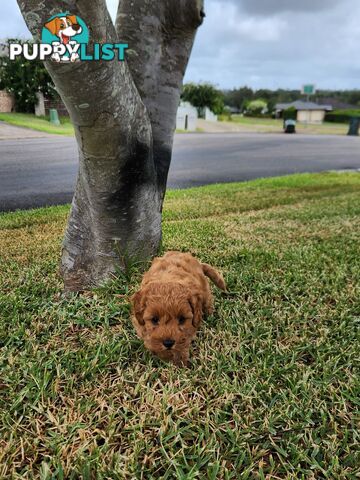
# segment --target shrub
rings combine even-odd
[[[288,109],[284,110],[283,115],[283,119],[286,120],[296,120],[297,118],[297,111],[295,107],[289,107]]]
[[[254,117],[258,117],[262,116],[267,113],[268,109],[267,106],[267,102],[261,99],[257,99],[259,100],[254,100],[247,103],[245,115],[247,116]]]
[[[354,117],[360,117],[360,110],[337,110],[337,111],[325,114],[325,122],[344,123],[349,123],[351,118]]]

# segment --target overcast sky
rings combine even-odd
[[[360,60],[359,56],[360,36],[360,2],[353,0],[205,0],[207,16],[204,25],[199,30],[185,81],[209,81],[223,88],[230,88],[246,85],[256,88],[300,88],[303,83],[314,83],[320,88],[332,88],[337,89],[360,88]],[[0,38],[11,36],[29,37],[29,33],[24,23],[15,0],[0,0]],[[107,0],[111,15],[115,17],[117,0]]]

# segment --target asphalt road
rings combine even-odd
[[[176,134],[173,159],[170,171],[168,188],[182,188],[213,183],[243,181],[263,177],[277,176],[299,172],[316,172],[332,170],[360,169],[360,137],[320,136],[273,134],[229,134]],[[53,137],[0,140],[0,212],[66,203],[71,201],[77,173],[77,149],[74,138]]]

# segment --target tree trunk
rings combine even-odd
[[[119,37],[131,47],[128,53],[128,64],[138,90],[149,114],[152,126],[153,137],[154,159],[157,172],[158,185],[162,198],[165,194],[167,179],[172,153],[177,111],[179,104],[183,80],[198,26],[202,23],[204,16],[204,0],[182,0],[138,1],[135,9],[133,0],[121,0],[119,4],[116,26]]]
[[[202,3],[198,0],[164,0],[157,2],[146,0],[121,0],[119,9],[116,30],[107,11],[105,0],[64,0],[60,3],[54,0],[17,0],[34,40],[39,41],[43,25],[52,15],[65,11],[81,17],[89,27],[90,33],[89,49],[95,43],[111,43],[128,42],[130,49],[128,62],[106,61],[60,64],[48,61],[46,66],[68,110],[75,129],[79,152],[79,169],[76,189],[63,245],[61,268],[66,290],[78,291],[93,287],[105,281],[119,268],[125,268],[129,262],[142,261],[157,253],[161,240],[161,213],[171,155],[176,115],[182,82],[197,27],[202,19]]]

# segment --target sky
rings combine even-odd
[[[186,75],[185,81],[202,82],[208,81],[221,88],[228,89],[247,85],[253,88],[281,88],[300,89],[303,84],[314,83],[319,89],[347,89],[360,88],[360,61],[359,56],[360,34],[360,3],[353,0],[205,0],[206,17],[203,26],[199,29]],[[0,0],[0,38],[13,37],[30,37],[15,0]],[[118,0],[107,0],[109,11],[114,19]]]

